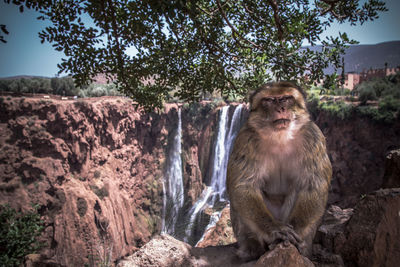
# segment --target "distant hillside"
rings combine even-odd
[[[385,67],[385,62],[388,63],[388,67],[396,67],[400,65],[400,41],[393,41],[371,45],[354,45],[348,48],[344,57],[345,63],[345,72],[355,72],[359,73],[370,68],[375,69],[381,69]],[[329,74],[333,73],[334,69],[333,68],[329,68],[324,72]]]
[[[17,75],[17,76],[1,77],[0,80],[11,80],[24,79],[41,78],[46,79],[50,79],[51,77],[40,76],[28,75]]]

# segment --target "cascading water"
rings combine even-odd
[[[213,207],[217,201],[222,202],[226,201],[226,172],[228,161],[232,146],[241,125],[241,117],[243,105],[238,105],[235,110],[229,125],[229,114],[228,112],[229,106],[224,106],[220,111],[218,131],[214,154],[214,162],[211,180],[211,186],[208,186],[194,205],[189,212],[189,221],[185,231],[185,235],[184,239],[187,243],[192,234],[194,225],[199,214],[207,207]]]
[[[215,187],[217,194],[214,195],[213,203],[214,205],[216,196],[219,196],[220,201],[225,201],[226,189],[226,181],[227,167],[229,158],[233,145],[235,139],[240,129],[241,125],[241,118],[243,106],[242,103],[236,107],[232,117],[231,122],[228,133],[224,142],[224,149],[220,151],[222,152],[221,155],[222,160],[221,165],[218,167],[219,169],[215,176],[215,181],[216,186]],[[211,180],[214,181],[214,175]]]
[[[162,230],[163,233],[167,233],[173,235],[175,234],[176,229],[175,229],[178,218],[178,214],[184,203],[184,192],[182,172],[181,145],[182,130],[181,115],[181,109],[178,109],[178,124],[176,132],[169,152],[169,156],[163,181],[163,207]]]

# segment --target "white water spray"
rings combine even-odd
[[[211,186],[205,189],[200,197],[189,212],[190,216],[189,222],[185,232],[184,240],[187,242],[189,237],[192,235],[193,227],[198,216],[198,214],[208,206],[212,207],[217,200],[221,201],[226,201],[225,197],[226,193],[226,173],[229,156],[234,141],[241,125],[241,116],[243,105],[238,105],[235,110],[229,127],[229,114],[228,112],[229,106],[224,106],[220,111],[220,115],[218,131],[214,154],[214,161],[213,170],[211,178]]]
[[[172,146],[169,152],[169,160],[168,165],[166,169],[163,181],[163,208],[162,229],[162,233],[167,233],[173,235],[175,232],[175,228],[178,217],[179,210],[181,209],[184,203],[184,193],[182,171],[181,146],[182,129],[181,116],[181,109],[178,109],[178,126],[172,144]],[[166,184],[168,185],[166,189]]]

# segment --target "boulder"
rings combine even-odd
[[[316,233],[313,244],[313,251],[312,260],[319,266],[344,266],[343,260],[341,256],[334,251],[337,246],[337,242],[341,244],[344,239],[345,231],[346,224],[353,214],[353,209],[342,209],[335,205],[331,205],[325,213],[323,217],[322,222]]]
[[[339,240],[335,240],[335,251],[341,254],[345,262],[346,266],[384,266],[388,267],[393,266],[399,266],[400,256],[400,187],[393,189],[382,189],[365,196],[358,204],[355,208],[354,214],[349,221],[346,227],[345,236]]]
[[[150,266],[171,266],[169,267],[178,266],[194,266],[191,262],[191,256],[190,252],[192,248],[191,246],[172,237],[166,234],[164,234],[155,237],[134,254],[121,261],[117,264],[117,267]]]
[[[281,266],[290,267],[313,267],[314,265],[309,259],[305,257],[300,254],[296,247],[291,244],[285,245],[284,243],[280,243],[272,250],[267,252],[262,256],[257,261],[254,266],[257,267],[271,266],[272,267],[283,267]]]
[[[173,267],[179,267],[183,266],[188,267],[243,267],[260,266],[280,267],[284,266],[309,267],[314,266],[311,261],[301,255],[295,247],[291,244],[285,245],[283,243],[276,245],[274,249],[264,254],[258,261],[242,262],[236,255],[236,244],[232,244],[223,246],[212,246],[203,248],[193,247],[166,234],[163,234],[154,238],[134,254],[120,261],[116,267],[148,267],[152,266]]]
[[[234,236],[233,230],[231,226],[230,214],[230,210],[229,205],[224,208],[221,212],[220,218],[215,225],[216,226],[211,227],[204,233],[203,238],[195,247],[202,247],[222,245],[232,244],[232,243],[236,242],[236,238]]]

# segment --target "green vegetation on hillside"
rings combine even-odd
[[[363,82],[354,89],[354,93],[358,95],[359,105],[355,105],[351,103],[357,99],[353,97],[346,98],[347,103],[341,99],[336,101],[333,97],[325,96],[322,102],[314,87],[308,99],[310,112],[315,115],[320,110],[326,111],[333,115],[343,119],[349,118],[352,113],[355,112],[379,122],[391,123],[398,119],[400,112],[400,73],[382,78],[378,78]],[[377,102],[376,106],[370,104],[366,101],[375,101]]]
[[[115,84],[100,84],[92,83],[86,86],[78,87],[75,86],[74,81],[72,77],[68,77],[56,78],[58,77],[50,78],[32,77],[30,78],[0,79],[0,92],[5,91],[16,93],[49,94],[65,96],[92,97],[121,95]]]
[[[18,266],[22,263],[25,256],[29,254],[34,253],[40,248],[40,245],[36,238],[40,235],[44,228],[40,216],[37,211],[36,205],[33,210],[25,212],[18,212],[7,205],[0,205],[0,260],[1,266]]]
[[[359,96],[359,100],[364,104],[369,100],[380,100],[387,99],[384,101],[390,101],[389,98],[400,99],[400,73],[396,73],[398,74],[388,76],[383,78],[376,78],[369,81],[364,82],[356,86],[354,90]]]

